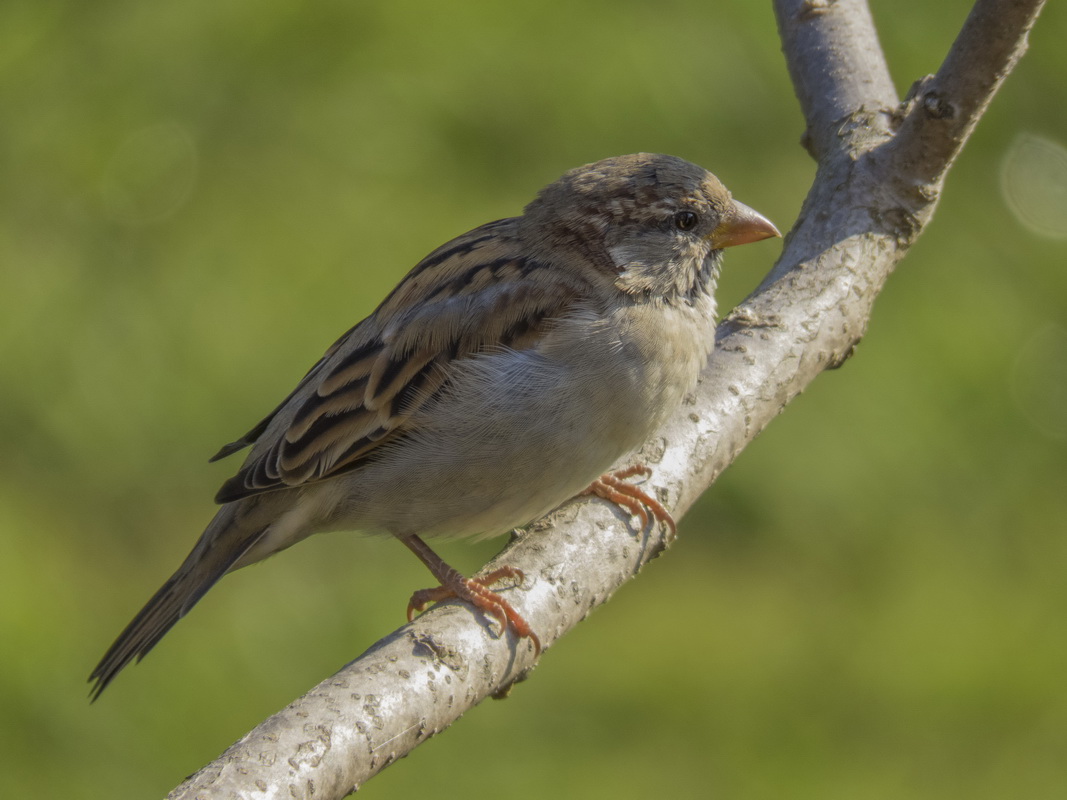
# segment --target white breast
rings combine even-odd
[[[673,308],[632,305],[603,318],[586,311],[561,322],[537,349],[500,351],[457,362],[449,390],[422,410],[414,422],[418,433],[383,448],[381,456],[363,469],[341,478],[330,494],[342,500],[345,510],[331,527],[375,528],[397,534],[442,535],[496,535],[533,520],[581,491],[627,452],[641,445],[694,384],[714,341],[710,307]]]

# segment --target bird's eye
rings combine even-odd
[[[686,231],[693,229],[697,224],[699,219],[697,214],[691,211],[685,210],[674,214],[673,219],[673,223],[677,230]]]

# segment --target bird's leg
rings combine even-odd
[[[539,638],[520,614],[501,596],[488,587],[506,578],[522,582],[525,573],[516,568],[505,566],[479,578],[466,578],[442,559],[417,535],[400,537],[402,542],[423,562],[440,583],[437,587],[419,590],[412,595],[407,608],[408,621],[430,604],[453,598],[468,602],[476,608],[492,615],[500,622],[502,633],[509,628],[520,638],[527,637],[531,639],[537,655],[542,647]]]
[[[670,540],[676,535],[676,524],[670,513],[658,500],[626,480],[636,475],[647,477],[652,473],[646,465],[638,464],[613,472],[604,474],[593,482],[582,494],[598,496],[614,504],[630,514],[639,518],[643,529],[648,525],[650,517],[668,526]]]

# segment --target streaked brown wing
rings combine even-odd
[[[514,237],[514,218],[484,225],[444,245],[421,261],[373,313],[334,344],[281,405],[246,436],[220,450],[219,458],[254,442],[256,446],[238,473],[221,487],[215,501],[224,503],[266,491],[326,479],[355,468],[380,445],[405,434],[410,417],[448,383],[451,362],[499,347],[522,349],[536,345],[547,323],[565,313],[582,293],[577,282],[546,281],[542,271],[552,268],[521,254]]]

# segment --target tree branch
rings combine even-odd
[[[815,160],[821,163],[837,151],[847,153],[859,146],[853,134],[863,134],[865,128],[882,116],[881,128],[886,129],[889,115],[899,103],[867,4],[832,0],[775,0],[774,7],[780,36],[790,74],[807,126],[803,143]]]
[[[874,300],[888,276],[930,218],[947,169],[1003,79],[1017,61],[1043,0],[979,0],[940,72],[898,107],[867,7],[862,0],[774,0],[786,58],[808,125],[809,149],[819,157],[818,175],[779,261],[760,287],[718,326],[716,347],[698,389],[637,457],[656,469],[649,483],[678,518],[736,456],[820,371],[843,364],[864,332]],[[486,697],[503,694],[536,663],[529,641],[497,636],[495,626],[464,605],[452,603],[438,607],[380,641],[332,677],[260,725],[173,792],[171,798],[335,798],[343,796],[449,724]],[[512,542],[486,569],[507,563],[526,572],[526,585],[509,593],[509,599],[538,632],[546,650],[668,544],[663,529],[635,530],[603,501],[587,500],[567,505]]]
[[[905,101],[904,117],[894,141],[887,149],[887,158],[909,164],[913,179],[930,185],[941,182],[1003,81],[1016,65],[1028,46],[1028,35],[1046,0],[977,0],[961,31],[936,75],[924,77],[913,85]]]

